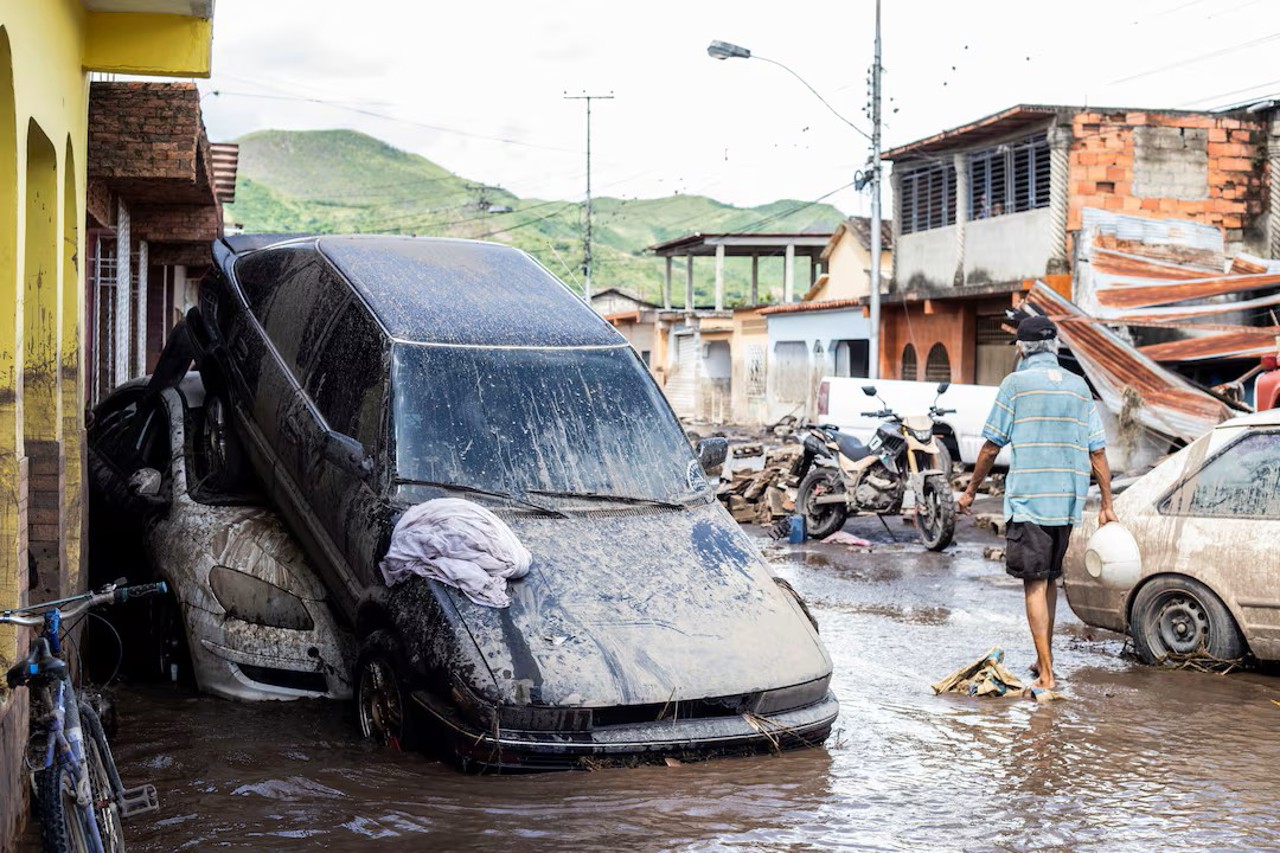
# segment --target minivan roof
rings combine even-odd
[[[1267,409],[1229,419],[1218,425],[1218,428],[1259,427],[1280,426],[1280,409]]]
[[[483,346],[554,347],[620,346],[627,341],[572,291],[523,251],[499,244],[457,239],[399,236],[331,235],[312,238],[320,252],[353,284],[394,339],[414,343]]]

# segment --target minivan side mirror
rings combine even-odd
[[[701,467],[705,473],[709,474],[723,465],[726,459],[728,450],[728,442],[726,438],[720,437],[713,437],[700,440],[696,447],[697,456]]]
[[[877,388],[873,385],[863,385],[862,388],[863,393],[869,397],[873,397],[877,396]]]
[[[362,479],[366,479],[372,474],[373,468],[372,460],[368,456],[362,443],[356,439],[339,432],[330,430],[323,440],[322,456],[325,460]]]
[[[943,381],[938,384],[937,389],[937,394],[940,395],[944,393],[949,389],[950,385],[950,381]]]

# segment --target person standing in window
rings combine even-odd
[[[1057,328],[1047,317],[1033,316],[1021,321],[1016,332],[1022,361],[1017,370],[1003,380],[983,433],[985,439],[970,483],[958,502],[958,511],[968,513],[980,484],[986,479],[1001,448],[1010,444],[1012,454],[1003,505],[1007,524],[1006,573],[1023,581],[1026,613],[1036,653],[1034,688],[1055,689],[1052,642],[1059,579],[1073,524],[1081,523],[1091,469],[1101,489],[1100,526],[1117,520],[1113,507],[1110,472],[1105,453],[1105,436],[1095,403],[1085,381],[1059,366]]]

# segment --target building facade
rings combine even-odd
[[[894,378],[941,378],[945,370],[952,381],[993,385],[1013,366],[1007,335],[999,331],[1003,313],[1038,278],[1070,298],[1075,239],[1086,207],[1156,218],[1180,218],[1221,228],[1230,254],[1244,249],[1268,255],[1274,227],[1268,206],[1279,204],[1274,193],[1267,194],[1269,120],[1248,112],[1219,113],[1023,105],[885,152],[885,159],[893,161],[895,274],[883,315],[881,365],[883,376]]]
[[[83,359],[85,308],[81,263],[84,257],[89,71],[161,75],[207,76],[210,68],[212,2],[160,0],[143,5],[116,0],[0,1],[0,304],[6,310],[0,328],[0,608],[17,606],[27,601],[29,541],[51,542],[57,561],[49,568],[64,593],[81,589],[86,501],[83,496],[85,363]],[[28,713],[25,689],[0,697],[0,848],[11,849],[26,808],[24,757]],[[26,650],[26,634],[0,628],[0,656],[11,661]]]

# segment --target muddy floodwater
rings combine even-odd
[[[127,779],[153,781],[160,789],[162,811],[129,823],[130,850],[537,850],[618,848],[628,850],[1280,850],[1276,804],[1280,789],[1280,678],[1261,674],[1219,675],[1149,669],[1122,658],[1122,638],[1084,628],[1061,601],[1056,646],[1062,687],[1070,700],[1050,704],[934,696],[927,685],[999,643],[1011,668],[1022,675],[1033,657],[1022,614],[1021,589],[981,553],[994,540],[966,526],[951,554],[925,554],[896,523],[897,545],[875,521],[846,528],[876,541],[871,554],[820,544],[801,549],[760,540],[774,564],[810,602],[835,662],[834,688],[843,706],[836,731],[824,749],[676,766],[514,777],[466,776],[421,756],[391,754],[365,745],[356,736],[351,705],[317,702],[244,706],[162,687],[122,688],[116,758]]]

